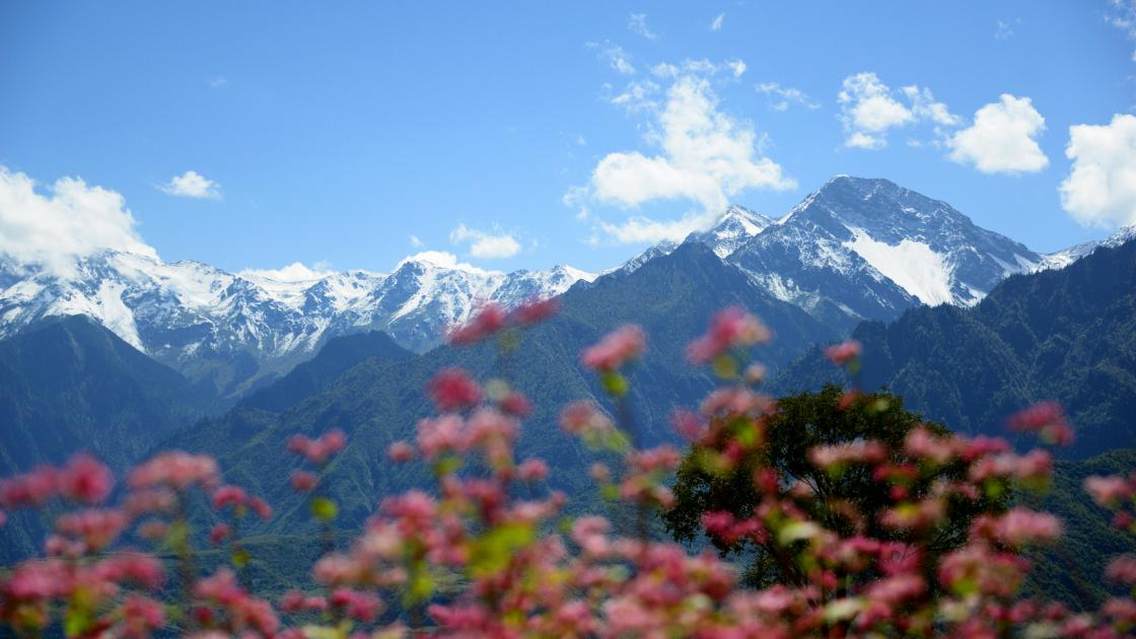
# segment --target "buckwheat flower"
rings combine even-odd
[[[0,505],[10,509],[33,507],[41,505],[58,493],[58,470],[47,466],[40,466],[28,473],[5,479],[0,481]]]
[[[435,418],[420,419],[417,426],[418,433],[417,440],[418,447],[426,458],[431,459],[444,452],[463,452],[466,446],[466,442],[463,432],[464,421],[459,416],[451,414]]]
[[[231,527],[227,524],[222,522],[214,525],[209,534],[209,540],[211,544],[215,545],[219,544],[231,535]]]
[[[841,343],[825,348],[825,356],[835,365],[842,366],[856,359],[860,356],[862,348],[861,344],[855,340],[847,340]]]
[[[1037,512],[1021,507],[1015,507],[999,518],[987,515],[976,518],[971,527],[971,536],[976,537],[985,537],[1014,548],[1019,548],[1029,545],[1052,542],[1061,536],[1063,526],[1060,520],[1050,514]]]
[[[318,482],[318,477],[314,474],[306,471],[296,470],[291,473],[290,482],[292,489],[297,492],[304,493],[309,492],[315,487]]]
[[[160,560],[151,555],[137,552],[119,552],[111,555],[96,566],[96,570],[105,578],[120,583],[130,582],[151,590],[159,588],[162,584],[165,578],[164,568]]]
[[[322,465],[346,446],[346,435],[340,429],[334,429],[313,440],[299,434],[291,436],[287,443],[287,449],[291,452],[301,455],[311,463],[317,465]]]
[[[519,465],[517,469],[517,476],[523,481],[530,482],[543,481],[548,475],[548,466],[542,459],[532,458],[526,460]]]
[[[1058,445],[1067,445],[1073,441],[1073,432],[1066,419],[1065,414],[1060,404],[1050,401],[1037,403],[1012,415],[1008,421],[1010,428],[1015,431],[1033,433],[1042,439],[1046,443]]]
[[[1131,498],[1136,492],[1136,482],[1131,482],[1120,476],[1090,476],[1084,480],[1084,488],[1098,505],[1105,507],[1113,507],[1117,504]]]
[[[714,359],[732,348],[748,346],[769,340],[772,334],[757,318],[740,307],[735,306],[719,311],[713,318],[707,333],[689,344],[687,348],[687,357],[692,363],[701,364]]]
[[[535,299],[527,302],[518,307],[513,311],[512,315],[518,325],[529,325],[541,322],[553,316],[559,311],[560,303],[557,298],[547,298],[545,299]]]
[[[162,603],[149,598],[138,595],[130,595],[123,603],[121,609],[124,628],[122,633],[127,637],[149,637],[155,631],[163,627],[166,621],[165,609]]]
[[[219,510],[230,506],[234,508],[244,505],[247,502],[248,498],[244,490],[239,487],[231,485],[225,485],[215,490],[212,496],[213,509]]]
[[[248,502],[248,506],[260,519],[265,520],[270,519],[273,511],[270,505],[263,499],[259,497],[252,497]]]
[[[567,432],[575,435],[586,436],[592,434],[599,434],[614,430],[614,425],[610,418],[603,412],[596,403],[589,400],[579,400],[566,405],[560,414],[560,425]]]
[[[388,458],[397,463],[403,463],[412,460],[416,454],[413,446],[407,442],[403,441],[396,441],[389,446],[387,452]]]
[[[502,398],[498,404],[501,411],[507,414],[520,418],[524,418],[531,414],[532,410],[532,405],[522,392],[511,391]]]
[[[466,324],[451,329],[447,338],[450,343],[456,345],[467,345],[475,343],[495,333],[505,327],[507,318],[505,311],[500,305],[493,303],[485,304]]]
[[[676,432],[684,439],[689,442],[696,442],[701,440],[705,436],[708,431],[705,421],[698,415],[691,411],[683,409],[677,409],[672,413],[671,422]]]
[[[636,325],[625,325],[608,334],[596,344],[586,349],[582,355],[582,360],[585,366],[601,372],[611,372],[618,369],[628,362],[641,356],[645,349],[646,343],[646,338],[642,329]]]
[[[55,528],[58,533],[74,539],[81,540],[89,550],[96,552],[106,547],[117,538],[128,522],[126,514],[119,510],[108,510],[88,509],[80,511],[67,513],[58,518]]]
[[[90,505],[98,504],[105,500],[113,487],[114,479],[110,469],[88,454],[80,454],[73,457],[63,469],[57,475],[58,486],[62,495],[74,501]]]
[[[431,397],[442,412],[453,412],[474,406],[481,400],[482,395],[480,387],[462,370],[458,368],[447,368],[438,372],[428,384],[428,390]]]
[[[219,476],[216,461],[211,457],[204,455],[194,455],[179,451],[173,451],[160,454],[134,469],[129,478],[129,483],[132,488],[137,489],[165,486],[178,490],[183,490],[195,485],[207,488],[217,485]]]
[[[1111,560],[1106,569],[1106,576],[1111,580],[1131,586],[1136,584],[1136,555],[1132,554],[1125,554],[1116,557]]]
[[[330,595],[329,604],[333,607],[342,609],[347,617],[359,621],[370,623],[377,617],[382,608],[382,601],[374,595],[366,592],[352,590],[347,588],[338,588]]]

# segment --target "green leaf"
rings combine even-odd
[[[243,568],[248,564],[251,558],[251,554],[244,548],[239,548],[233,551],[231,559],[233,565],[238,568]]]
[[[727,354],[721,354],[714,359],[712,363],[712,370],[719,378],[726,379],[733,379],[737,377],[738,373],[738,365],[736,360],[731,356]]]
[[[335,519],[338,513],[338,508],[336,503],[332,500],[326,497],[315,497],[311,503],[311,514],[320,521],[327,522]]]
[[[91,618],[89,610],[84,607],[76,607],[72,606],[67,609],[64,622],[64,627],[65,635],[69,637],[77,636],[82,634],[88,629],[91,624]]]
[[[601,377],[601,385],[608,394],[614,397],[622,397],[627,393],[629,386],[627,379],[619,373],[614,371],[607,371]]]
[[[520,523],[508,523],[490,529],[473,542],[470,557],[469,568],[472,575],[476,578],[494,575],[506,567],[514,554],[532,542],[535,537],[533,526]]]

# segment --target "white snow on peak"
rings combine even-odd
[[[954,302],[954,296],[951,291],[951,272],[943,255],[936,252],[926,243],[904,239],[896,245],[876,241],[862,229],[852,227],[853,240],[843,243],[879,271],[924,304],[932,306]]]

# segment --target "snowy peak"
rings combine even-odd
[[[1136,239],[1136,225],[1131,225],[1122,228],[1103,240],[1091,241],[1077,244],[1062,250],[1043,255],[1041,260],[1035,270],[1062,269],[1076,261],[1091,254],[1099,247],[1103,246],[1113,248],[1132,240]]]
[[[1034,269],[1042,258],[1021,244],[975,225],[969,218],[945,202],[936,200],[886,180],[836,176],[735,250],[729,258],[777,297],[797,304],[809,312],[831,318],[841,313],[851,320],[893,318],[914,304],[937,304],[973,305],[1005,276]]]
[[[314,270],[297,263],[277,270],[246,270],[234,275],[198,262],[163,263],[158,258],[127,253],[106,252],[80,260],[74,273],[65,277],[35,265],[19,264],[0,258],[0,337],[9,336],[41,318],[64,315],[90,316],[137,348],[195,379],[210,377],[223,394],[236,393],[263,375],[279,372],[306,358],[329,337],[367,330],[385,330],[404,346],[420,352],[439,344],[450,325],[467,320],[480,304],[493,300],[509,308],[535,297],[556,296],[581,280],[591,281],[596,275],[563,265],[544,271],[521,271],[509,274],[476,268],[446,253],[424,252],[401,261],[392,273]]]
[[[731,205],[718,219],[712,227],[705,231],[691,234],[686,241],[698,241],[710,247],[719,257],[724,258],[735,251],[739,247],[751,238],[759,234],[774,223],[770,218],[737,205]]]

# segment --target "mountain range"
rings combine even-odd
[[[575,285],[590,286],[597,278],[634,271],[648,261],[673,251],[678,244],[663,242],[615,269],[597,275],[562,264],[543,271],[497,272],[461,263],[446,253],[425,252],[403,259],[389,274],[361,270],[316,272],[297,264],[280,270],[231,273],[194,261],[166,263],[149,256],[107,251],[81,259],[69,273],[0,257],[0,338],[13,335],[47,317],[73,315],[89,316],[139,350],[196,382],[206,382],[229,404],[310,358],[330,337],[375,330],[386,332],[402,347],[419,354],[439,345],[448,327],[466,321],[479,305],[492,301],[510,308],[529,299],[559,295]],[[884,180],[837,176],[780,218],[775,219],[731,205],[711,229],[691,235],[686,242],[700,242],[775,298],[800,308],[832,330],[847,332],[863,319],[888,320],[919,304],[973,305],[1007,275],[1067,265],[1096,247],[1084,244],[1052,255],[1040,255],[1007,238],[977,226],[952,207]]]

